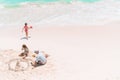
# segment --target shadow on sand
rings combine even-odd
[[[22,37],[21,40],[25,39],[28,40],[28,38],[31,38],[30,35],[27,39],[27,37]]]

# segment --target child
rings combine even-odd
[[[38,64],[41,65],[45,65],[47,61],[47,59],[45,59],[49,56],[43,52],[45,51],[43,51],[39,52],[38,50],[33,52],[36,53],[36,57],[34,54],[33,57],[35,57],[35,61],[32,63],[31,62],[32,66],[36,67]]]
[[[28,29],[32,29],[32,26],[28,27],[27,24],[26,22],[24,28],[23,26],[22,33],[24,29],[26,36],[27,40],[28,38]]]
[[[21,57],[23,57],[23,59],[27,57],[29,52],[29,51],[28,47],[24,44],[23,43],[22,48],[23,52],[20,54],[18,55]]]

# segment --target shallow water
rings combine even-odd
[[[80,2],[91,3],[101,1],[103,0],[0,0],[0,3],[1,7],[14,8],[19,7],[23,4],[32,4],[30,3],[35,4],[36,4],[39,5],[37,4],[41,5],[51,3],[67,3],[67,4],[75,2]]]
[[[9,4],[7,3],[12,4],[17,4],[25,2],[37,2],[42,3],[55,2],[71,2],[75,1],[86,2],[92,2],[101,1],[99,0],[0,0],[0,3],[4,3]]]
[[[77,2],[77,0],[73,0],[75,1],[71,3],[56,3],[42,4],[31,2],[33,3],[20,4],[22,5],[18,7],[18,5],[14,6],[9,6],[1,7],[0,10],[0,16],[2,16],[0,19],[0,27],[7,26],[14,26],[12,25],[18,26],[18,25],[20,26],[26,22],[27,22],[34,25],[34,26],[49,25],[59,25],[57,24],[63,25],[67,24],[72,25],[70,24],[86,25],[102,25],[106,23],[106,22],[115,21],[119,21],[120,19],[120,1],[118,0],[100,0],[94,3],[95,2],[91,3],[81,2]],[[25,1],[25,0],[21,0],[17,2],[20,3]],[[50,2],[50,0],[46,0],[46,2]],[[18,3],[16,2],[18,1],[14,0],[15,2],[13,3]],[[26,0],[28,1],[33,1],[31,0]],[[63,0],[58,0],[61,1],[65,1]],[[40,0],[36,0],[36,2],[38,1]],[[3,0],[4,3],[5,0]],[[6,1],[9,2],[11,1]],[[55,0],[54,1],[55,3]]]

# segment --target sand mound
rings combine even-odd
[[[28,69],[24,71],[15,71],[9,70],[9,66],[8,65],[10,60],[15,59],[20,57],[16,56],[18,55],[18,51],[10,50],[1,50],[0,53],[0,62],[1,60],[0,65],[1,65],[0,68],[0,78],[3,80],[41,80],[39,79],[46,80],[54,80],[55,76],[54,77],[55,71],[55,63],[54,65],[53,60],[51,56],[48,57],[48,61],[46,65],[35,67],[37,68],[32,69],[32,67],[33,66],[29,65],[29,69]]]

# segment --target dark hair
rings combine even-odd
[[[35,50],[34,53],[38,54],[39,52],[39,50]]]
[[[23,48],[27,48],[27,47],[24,43],[22,46]]]
[[[24,24],[27,25],[27,23]]]

